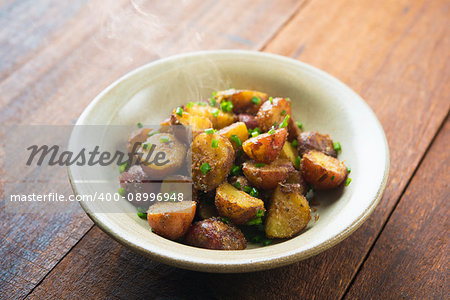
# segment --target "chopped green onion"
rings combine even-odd
[[[280,126],[280,128],[284,128],[288,126],[288,121],[290,117],[290,115],[286,115],[285,119],[283,121]]]
[[[284,116],[286,114],[286,110],[284,110],[281,112],[281,116]]]
[[[139,218],[146,219],[147,219],[147,213],[140,207],[139,206],[137,214]]]
[[[176,110],[176,114],[180,116],[184,115],[183,114],[183,109],[180,107],[179,106]]]
[[[287,97],[284,99],[290,102],[292,100],[288,97]]]
[[[147,134],[150,136],[152,136],[160,132],[158,131],[152,131]]]
[[[209,129],[205,129],[205,133],[208,134],[213,134],[214,133],[214,129],[212,128],[207,128]]]
[[[221,108],[224,112],[228,112],[232,111],[233,107],[233,105],[231,101],[222,101],[220,104]]]
[[[261,99],[259,97],[255,96],[252,98],[252,103],[255,103],[253,104],[259,105],[261,101]]]
[[[352,179],[348,177],[346,180],[345,185],[346,186],[347,186],[351,183]]]
[[[241,187],[241,184],[237,181],[234,183],[234,187],[238,189],[242,188]]]
[[[124,188],[120,187],[118,190],[119,195],[124,196],[125,196],[126,192]]]
[[[251,134],[252,137],[255,137],[259,135],[260,134],[256,131],[253,131]]]
[[[214,139],[213,138],[211,145],[212,148],[217,148],[218,146],[218,140]]]
[[[274,134],[275,133],[275,129],[273,128],[272,128],[267,132],[270,134]]]
[[[256,235],[251,238],[251,242],[254,243],[260,243],[262,239],[262,235],[261,234],[257,234],[259,235]]]
[[[297,125],[299,129],[302,129],[303,128],[303,124],[301,122],[297,122]]]
[[[295,149],[298,145],[298,141],[297,140],[293,140],[291,143],[291,144]]]
[[[262,210],[258,210],[256,214],[257,217],[261,217],[264,216],[264,211]]]
[[[120,173],[123,173],[126,169],[128,166],[128,161],[126,161],[120,165],[119,169]]]
[[[334,174],[331,178],[331,181],[334,181],[335,177]]]
[[[210,107],[211,106],[215,106],[217,103],[216,99],[213,97],[212,96],[209,100]]]
[[[207,163],[205,163],[201,165],[200,168],[201,172],[205,175],[211,170],[211,168],[209,164]]]
[[[219,109],[215,108],[213,109],[212,109],[211,113],[214,117],[218,117],[219,111]]]
[[[250,192],[250,195],[253,197],[258,197],[259,195],[259,193],[257,189],[256,188],[252,188]]]
[[[265,239],[263,242],[263,246],[267,246],[271,244],[272,242],[273,241],[269,239]]]
[[[238,147],[242,146],[242,143],[240,139],[237,135],[231,135],[230,138],[230,140],[234,142]]]
[[[217,92],[212,92],[212,96],[216,96],[217,94]]]
[[[347,167],[347,172],[350,173],[351,173],[351,168],[349,167]]]
[[[250,193],[252,189],[250,189],[252,188],[248,186],[244,186],[243,189],[245,192]]]
[[[230,172],[232,174],[230,175],[236,176],[241,175],[242,168],[241,166],[233,165]]]
[[[187,108],[192,108],[194,104],[193,102],[189,102],[188,101]]]
[[[257,225],[262,224],[262,220],[261,217],[256,217],[258,218],[255,218],[247,222],[246,225],[250,225],[249,226],[253,225]]]
[[[273,97],[269,97],[269,100],[272,105],[273,103]]]
[[[170,138],[166,136],[164,136],[160,138],[160,142],[163,143],[169,143],[170,142]]]
[[[139,128],[143,128],[143,126],[141,122],[138,122],[137,125]]]
[[[263,163],[255,163],[255,167],[260,168],[260,167],[264,167],[266,165]]]
[[[297,156],[296,160],[295,158],[295,166],[298,168],[300,165],[301,161],[301,157],[300,156]]]
[[[221,218],[222,222],[223,222],[227,224],[231,223],[230,222],[229,218],[225,217],[223,217]]]
[[[152,144],[148,143],[143,143],[142,146],[143,149],[146,150],[150,148]]]
[[[333,145],[334,150],[337,152],[341,151],[341,144],[338,142],[334,142]]]

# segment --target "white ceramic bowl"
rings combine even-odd
[[[168,240],[150,232],[147,222],[138,218],[135,213],[125,213],[126,204],[124,200],[116,203],[108,203],[124,213],[98,213],[104,204],[96,202],[83,202],[82,207],[94,222],[109,235],[124,245],[144,255],[161,262],[183,268],[212,272],[246,272],[267,269],[289,264],[315,255],[335,245],[347,237],[365,221],[376,206],[386,185],[389,168],[389,151],[383,130],[374,114],[364,101],[346,85],[324,72],[304,63],[284,57],[266,53],[232,50],[189,53],[156,61],[132,71],[112,84],[93,100],[77,121],[77,125],[95,124],[108,125],[134,125],[137,121],[152,123],[158,122],[166,118],[173,108],[188,101],[209,97],[211,92],[232,87],[236,88],[260,90],[274,96],[290,97],[292,101],[292,113],[295,119],[302,122],[306,130],[315,130],[329,134],[336,141],[340,141],[342,148],[339,158],[352,168],[350,185],[340,192],[325,193],[317,197],[320,204],[317,208],[320,218],[316,221],[312,220],[303,233],[291,239],[265,247],[253,247],[240,251],[218,251],[192,247]],[[83,170],[69,167],[69,175],[75,193],[92,194],[96,192],[95,185],[79,183],[88,176]],[[103,170],[105,178],[111,175],[118,176],[117,167]],[[112,192],[117,191],[118,181],[105,188]],[[73,134],[70,143],[75,146],[79,137]],[[123,141],[127,136],[114,136],[115,142]]]

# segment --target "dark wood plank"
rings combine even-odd
[[[202,288],[212,292],[220,298],[338,298],[342,296],[393,208],[449,108],[448,97],[450,92],[447,86],[449,70],[448,19],[445,12],[447,8],[445,1],[385,1],[381,2],[365,1],[339,1],[319,0],[308,3],[296,16],[267,46],[265,50],[294,57],[316,65],[344,80],[365,98],[375,111],[383,125],[390,143],[392,172],[390,182],[383,199],[373,216],[352,236],[336,247],[311,259],[278,269],[248,274],[208,274],[178,270],[189,278],[193,277],[202,282]],[[122,246],[99,245],[102,255],[107,255],[108,265],[97,263],[99,256],[86,258],[89,262],[75,272],[70,271],[83,258],[81,254],[90,252],[87,242],[80,244],[57,266],[34,292],[31,297],[41,297],[47,293],[55,296],[65,294],[64,289],[73,290],[78,289],[85,290],[94,289],[104,296],[117,295],[120,291],[108,292],[107,288],[101,287],[101,278],[116,268],[128,274],[129,270],[127,266],[118,261],[118,254],[109,250],[125,251]],[[134,291],[138,295],[150,294],[164,296],[164,292],[158,294],[153,287],[147,287],[141,283],[156,280],[161,291],[173,289],[190,292],[190,283],[183,285],[182,281],[160,281],[159,277],[144,270],[136,270],[131,266],[134,276],[129,279],[123,278],[120,273],[108,278],[112,282],[120,280],[125,291]],[[105,235],[97,230],[86,235],[85,240],[102,240]],[[82,281],[83,273],[92,275],[90,282]],[[62,281],[61,286],[53,284],[59,277]],[[175,270],[165,266],[174,274],[178,274]]]
[[[450,222],[447,215],[450,210],[450,190],[449,185],[450,177],[450,121],[448,119],[420,166],[374,247],[347,294],[345,299],[366,299],[370,297],[377,299],[449,299],[450,295],[449,286],[448,269],[449,251],[448,253]]]
[[[447,120],[409,185],[370,254],[356,278],[345,298],[350,299],[385,299],[389,298],[398,299],[450,299],[450,294],[448,273],[450,220],[449,222],[450,200],[450,119]]]
[[[4,142],[1,132],[8,124],[49,124],[56,125],[69,124],[75,120],[86,106],[102,89],[128,71],[160,57],[181,52],[203,49],[232,48],[260,49],[298,9],[302,1],[288,0],[279,1],[269,0],[245,1],[231,5],[226,1],[184,1],[178,5],[165,1],[106,1],[94,0],[84,5],[47,2],[40,3],[37,11],[25,1],[21,3],[4,3],[0,8],[0,14],[7,15],[10,10],[16,10],[20,17],[13,22],[13,26],[0,34],[0,52],[8,64],[0,68],[0,123],[0,141]],[[36,215],[6,214],[3,200],[0,205],[0,298],[22,297],[28,294],[91,227],[92,223],[78,206],[65,214],[54,216],[44,214]],[[70,186],[67,182],[55,182],[54,188],[70,192]],[[10,44],[16,34],[16,45]],[[15,29],[25,31],[16,33]]]

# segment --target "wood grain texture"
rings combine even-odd
[[[319,0],[308,3],[266,47],[266,51],[273,52],[295,57],[324,69],[346,82],[364,97],[375,111],[383,125],[389,140],[392,158],[392,169],[390,183],[384,197],[375,213],[362,228],[338,246],[309,260],[278,269],[248,274],[207,274],[180,270],[164,267],[173,277],[184,276],[203,282],[201,293],[205,290],[219,298],[277,298],[334,299],[342,296],[403,190],[449,108],[448,97],[449,52],[447,8],[446,2],[402,1],[333,1]],[[129,252],[119,245],[113,246],[109,243],[87,244],[91,240],[103,240],[106,234],[94,229],[83,240],[49,275],[31,296],[40,297],[49,294],[54,296],[65,295],[66,290],[92,290],[100,296],[117,296],[119,291],[110,292],[107,287],[110,282],[119,282],[124,291],[133,291],[138,295],[167,296],[162,292],[158,294],[153,286],[144,286],[142,282],[156,281],[161,291],[177,290],[172,295],[191,293],[191,283],[161,281],[159,276],[146,270],[151,263],[146,261],[143,270],[117,262],[120,256],[110,249]],[[91,250],[100,251],[106,258],[94,255],[88,257],[82,268],[72,272],[82,258],[78,253],[90,253]],[[125,274],[133,274],[129,279],[114,271],[117,267]],[[82,281],[84,274],[89,274],[91,281]],[[108,283],[103,283],[102,275],[108,277]],[[52,284],[60,278],[61,285]],[[100,258],[109,264],[98,263]]]
[[[0,4],[1,25],[8,24],[0,34],[0,133],[0,141],[4,142],[2,133],[9,124],[42,124],[63,125],[73,123],[85,107],[101,90],[125,73],[157,58],[177,53],[203,49],[240,48],[257,50],[269,40],[298,9],[302,1],[288,0],[279,1],[271,0],[243,1],[230,6],[227,1],[209,1],[191,0],[175,5],[169,1],[120,0],[116,1],[72,1],[69,5],[63,1],[43,0],[35,5],[28,1],[12,1]],[[6,214],[3,200],[0,205],[0,298],[20,298],[28,294],[93,225],[80,207],[61,215],[53,216],[44,214],[34,215]],[[55,187],[70,193],[70,187],[68,181],[55,183]]]
[[[448,274],[450,223],[449,219],[450,205],[449,201],[450,197],[450,120],[448,119],[440,132],[409,185],[365,263],[345,298],[350,299],[450,299],[450,280]]]

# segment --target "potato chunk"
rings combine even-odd
[[[170,121],[172,125],[180,125],[178,126],[173,126],[172,129],[177,138],[181,141],[187,143],[191,142],[189,138],[190,137],[193,139],[199,134],[203,132],[206,129],[213,127],[212,123],[208,118],[200,116],[192,115],[184,111],[181,116],[174,111],[171,116]]]
[[[274,131],[274,133],[269,133],[261,134],[255,137],[249,139],[243,143],[243,149],[246,154],[252,159],[258,162],[263,163],[270,163],[276,159],[279,155],[281,151],[286,140],[287,134],[286,128],[282,128]]]
[[[139,128],[131,133],[128,138],[127,147],[128,154],[133,152],[133,150],[136,152],[141,144],[146,141],[153,129],[147,128]]]
[[[147,138],[147,140],[142,144],[137,153],[139,155],[142,168],[146,173],[154,179],[157,179],[154,177],[163,177],[172,174],[182,166],[186,156],[186,149],[185,145],[176,139],[174,135],[167,133],[158,133]]]
[[[337,153],[334,149],[332,140],[328,134],[322,134],[315,132],[310,131],[301,133],[298,139],[298,149],[300,154],[303,155],[309,151],[314,150],[322,152],[327,155],[334,157],[337,157]]]
[[[208,133],[203,133],[194,138],[192,145],[192,175],[195,188],[206,192],[212,190],[221,184],[227,177],[231,169],[235,155],[233,147],[229,140],[223,136],[217,133],[207,134]],[[216,141],[213,146],[213,140]]]
[[[289,173],[289,175],[287,179],[283,185],[286,186],[290,184],[295,185],[294,188],[298,189],[298,190],[302,195],[306,195],[308,191],[308,186],[300,171],[294,170]]]
[[[343,182],[347,175],[347,167],[337,159],[318,151],[313,150],[306,153],[302,159],[300,169],[305,180],[317,189],[328,189],[335,188]]]
[[[195,215],[196,207],[196,202],[192,201],[184,201],[180,202],[159,202],[152,205],[147,212],[147,216],[148,222],[153,231],[157,234],[172,240],[178,239],[184,235],[189,228]]]
[[[258,111],[256,118],[257,118],[258,124],[262,131],[266,132],[270,130],[272,126],[276,126],[280,125],[287,115],[291,115],[291,110],[290,101],[284,98],[275,98],[271,101],[267,101],[262,105]]]
[[[216,191],[215,204],[220,216],[227,217],[235,224],[244,224],[257,217],[257,211],[265,211],[263,201],[257,198],[251,196],[244,192],[237,189],[228,183],[224,183],[218,187]]]
[[[235,121],[235,117],[233,113],[229,112],[225,112],[218,108],[210,106],[205,103],[191,103],[183,107],[185,112],[195,116],[204,117],[210,120],[212,124],[214,129],[220,129],[227,126],[231,124]]]
[[[196,247],[219,250],[242,250],[246,248],[247,242],[242,232],[236,227],[230,224],[227,224],[221,221],[220,218],[212,218],[194,223],[186,234],[185,241],[188,245],[196,246]]]
[[[240,140],[241,144],[248,139],[249,136],[247,127],[246,127],[245,123],[241,122],[236,122],[220,130],[218,133],[224,136],[230,140],[235,150],[242,146],[237,144],[236,140],[233,140],[232,136],[236,136]]]
[[[280,158],[284,158],[287,159],[292,162],[293,165],[297,168],[299,168],[298,152],[296,148],[291,145],[291,143],[285,142],[285,143],[280,154]]]
[[[288,186],[278,185],[273,194],[267,216],[265,226],[266,235],[270,238],[289,238],[297,234],[306,227],[311,218],[311,213],[309,205],[305,197],[296,189],[290,185]]]
[[[292,164],[289,160],[280,158],[269,164],[259,164],[253,161],[249,161],[244,163],[242,169],[245,176],[253,186],[267,190],[273,189],[277,187],[278,183],[283,182],[288,178],[290,172],[295,170]]]
[[[268,99],[268,95],[264,93],[256,91],[248,90],[240,90],[230,89],[228,90],[220,91],[216,93],[216,98],[218,102],[227,101],[231,101],[233,105],[233,112],[238,113],[255,114],[259,109],[262,104]]]

